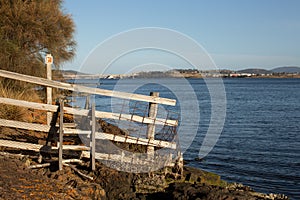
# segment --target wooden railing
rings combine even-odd
[[[153,96],[149,96],[137,94],[108,90],[97,88],[92,88],[79,85],[72,84],[55,81],[42,78],[25,75],[7,71],[1,70],[0,71],[0,76],[3,77],[17,80],[40,85],[49,87],[62,89],[79,92],[83,92],[89,94],[91,94],[107,96],[125,99],[130,100],[142,101],[155,103],[174,106],[176,105],[176,100],[158,97]]]
[[[56,88],[85,93],[87,94],[108,96],[127,100],[131,100],[149,102],[149,116],[142,116],[130,114],[106,112],[102,111],[97,111],[95,108],[95,104],[93,104],[91,109],[80,109],[64,106],[64,101],[60,100],[60,105],[52,105],[27,101],[8,98],[0,97],[0,104],[3,104],[17,106],[51,112],[60,112],[60,123],[54,127],[50,125],[23,122],[12,120],[0,119],[0,126],[45,132],[49,133],[54,130],[59,132],[59,141],[57,147],[14,141],[0,139],[0,146],[22,149],[36,151],[59,151],[59,168],[62,168],[63,158],[62,160],[63,150],[77,150],[82,151],[82,156],[87,157],[91,159],[91,168],[95,170],[95,159],[100,159],[113,161],[132,162],[132,158],[127,158],[121,155],[116,155],[100,153],[95,151],[96,140],[109,140],[117,142],[121,142],[148,146],[147,147],[147,152],[149,155],[153,155],[154,147],[176,149],[177,147],[175,141],[170,141],[158,140],[154,137],[156,125],[175,127],[179,124],[177,120],[157,118],[157,105],[160,104],[170,105],[175,106],[176,100],[159,97],[159,93],[154,93],[150,96],[107,90],[60,82],[16,73],[2,70],[0,70],[0,77],[8,78],[53,88]],[[98,132],[95,128],[97,122],[96,118],[122,120],[141,123],[144,124],[148,124],[147,137],[145,138],[136,137],[128,135],[115,135],[111,133]],[[91,118],[91,130],[83,130],[64,127],[63,119],[64,113],[75,115],[83,116]],[[63,138],[64,134],[79,134],[88,135],[91,140],[90,146],[72,145],[63,145]],[[166,165],[173,165],[169,159]],[[143,161],[137,161],[137,163],[146,163]]]

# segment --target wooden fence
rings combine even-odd
[[[157,118],[157,114],[158,104],[172,105],[173,107],[176,103],[176,100],[159,97],[159,93],[151,93],[150,96],[107,90],[60,82],[42,78],[25,75],[7,71],[0,70],[0,77],[8,78],[48,87],[68,90],[72,91],[81,92],[92,95],[100,95],[107,96],[129,100],[149,102],[149,112],[148,116],[142,116],[130,114],[118,113],[99,111],[95,109],[95,105],[93,102],[91,109],[79,109],[65,106],[62,98],[58,105],[52,105],[8,98],[0,97],[0,104],[18,106],[50,112],[59,112],[60,118],[59,124],[49,125],[23,122],[11,120],[0,119],[0,126],[29,130],[45,132],[49,133],[52,131],[59,132],[59,140],[56,146],[43,145],[0,139],[0,146],[34,151],[38,152],[43,151],[51,152],[52,151],[58,151],[59,157],[59,169],[62,169],[63,159],[63,150],[71,150],[82,151],[82,157],[86,157],[91,159],[91,169],[95,170],[95,159],[99,159],[111,161],[126,162],[131,163],[134,159],[125,157],[122,155],[114,154],[108,154],[96,152],[95,148],[96,140],[109,140],[117,142],[143,145],[147,146],[147,154],[153,155],[154,151],[154,147],[176,149],[176,142],[172,141],[157,140],[154,136],[155,132],[155,126],[159,125],[175,127],[179,124],[177,120]],[[97,118],[121,120],[146,124],[148,126],[146,138],[135,137],[128,135],[117,135],[110,133],[99,132],[96,130]],[[64,127],[63,118],[65,113],[73,115],[85,116],[91,118],[91,130],[83,130]],[[65,134],[83,134],[88,135],[91,141],[89,146],[73,145],[63,145],[63,138]],[[172,159],[167,159],[165,165],[173,165]],[[147,162],[138,160],[134,163],[141,164],[148,164]]]

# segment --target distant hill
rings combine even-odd
[[[242,73],[257,74],[269,74],[273,72],[268,70],[256,68],[248,68],[250,69],[246,69],[237,71],[238,73]]]
[[[80,72],[73,70],[62,70],[63,75],[88,75],[90,74]]]
[[[293,66],[290,66],[286,67],[280,67],[272,69],[271,71],[275,73],[300,73],[300,67]]]

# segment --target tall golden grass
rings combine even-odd
[[[38,94],[34,89],[32,86],[24,84],[20,87],[21,85],[15,81],[11,81],[2,79],[0,79],[0,97],[10,98],[14,99],[23,100],[27,101],[40,102],[40,98]],[[23,121],[27,122],[32,121],[31,112],[27,112],[30,110],[28,109],[23,107],[0,104],[0,118],[4,119],[13,120]]]

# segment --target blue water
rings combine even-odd
[[[294,199],[300,199],[300,79],[223,79],[226,93],[226,117],[222,133],[212,151],[201,161],[194,160],[198,157],[199,150],[209,126],[211,115],[211,101],[207,86],[202,79],[190,79],[184,84],[176,79],[153,80],[137,79],[129,80],[103,80],[100,87],[106,89],[123,90],[148,95],[150,91],[160,91],[160,96],[180,100],[176,107],[168,106],[163,109],[174,111],[175,115],[181,112],[183,105],[190,105],[184,107],[186,114],[195,112],[195,102],[192,97],[194,93],[200,110],[196,114],[200,116],[200,122],[197,123],[191,120],[184,124],[184,132],[179,133],[183,139],[191,137],[190,133],[196,129],[197,134],[192,143],[184,154],[184,159],[190,161],[188,165],[217,173],[225,180],[232,182],[239,182],[252,187],[257,191],[269,193],[283,193]],[[96,96],[97,110],[117,110],[111,107],[112,98]],[[122,102],[114,101],[119,110],[122,106]],[[192,90],[187,90],[185,84],[190,84]],[[136,107],[143,107],[141,104]],[[179,117],[180,121],[184,120]],[[144,111],[136,111],[142,113]]]
[[[190,162],[191,165],[220,174],[224,180],[235,182],[240,182],[253,188],[258,191],[271,193],[272,192],[288,194],[292,199],[300,199],[300,79],[224,79],[227,98],[227,113],[224,128],[220,137],[215,147],[204,160],[204,162]],[[196,156],[193,152],[198,148],[199,143],[194,143],[186,154],[186,157],[192,159]],[[199,129],[199,135],[204,134],[205,130]]]

